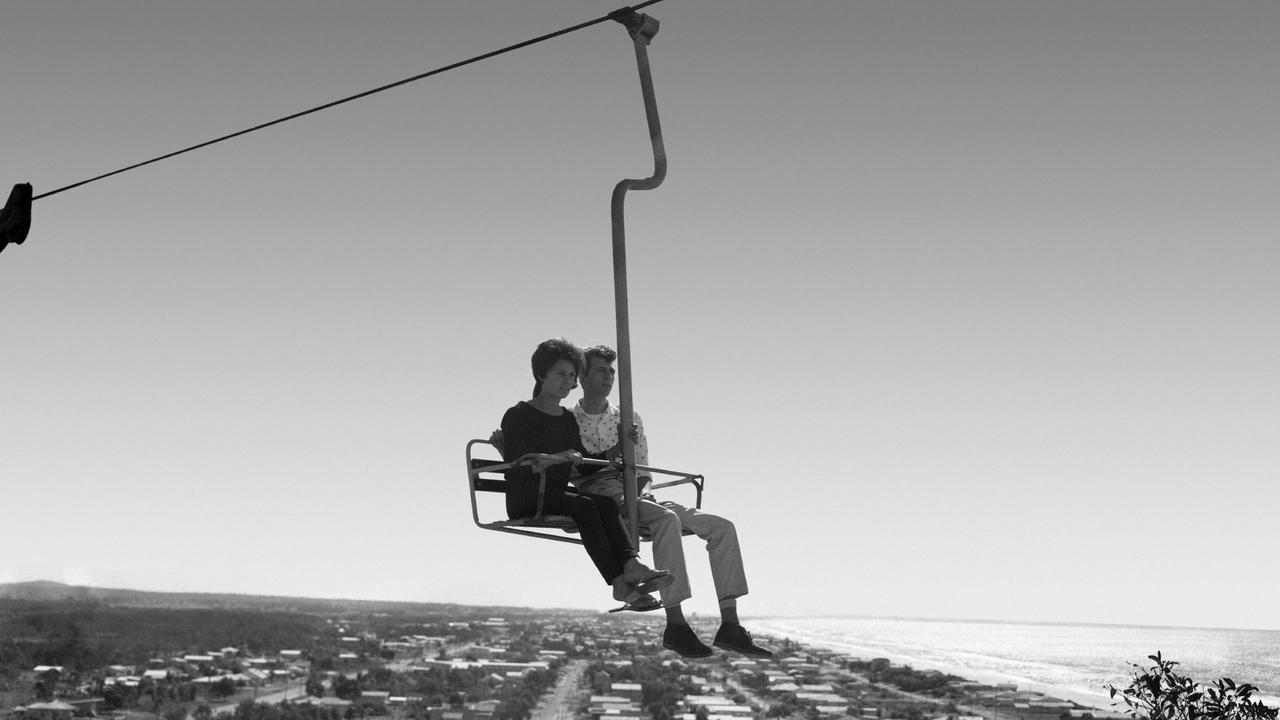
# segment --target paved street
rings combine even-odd
[[[280,689],[270,692],[262,693],[254,698],[255,702],[267,704],[278,704],[288,699],[299,699],[305,694],[305,680],[291,680]],[[240,702],[237,702],[211,706],[214,715],[233,714]]]
[[[583,683],[583,672],[587,661],[579,659],[570,662],[562,671],[556,685],[543,696],[532,710],[530,720],[572,720],[580,703],[587,698],[586,688]]]

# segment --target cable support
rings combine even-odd
[[[663,0],[646,0],[638,4],[618,9],[604,16],[448,65],[286,116],[109,172],[34,196],[33,201],[151,164],[235,138],[311,114],[325,110],[433,76],[578,31],[609,20],[616,20]]]

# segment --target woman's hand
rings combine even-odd
[[[532,470],[536,473],[541,472],[552,466],[567,463],[571,463],[577,465],[583,458],[581,454],[576,451],[568,450],[559,453],[551,454],[540,453],[534,457],[531,464]]]

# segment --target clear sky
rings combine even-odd
[[[1280,201],[1279,3],[1269,2],[946,0],[913,2],[668,0],[646,10],[663,24],[650,52],[671,169],[659,190],[631,195],[627,205],[636,406],[648,426],[653,464],[707,474],[707,507],[738,522],[751,586],[742,614],[846,614],[1280,628],[1274,561],[1280,456]],[[623,28],[610,23],[38,201],[30,239],[0,255],[0,582],[42,579],[143,589],[605,608],[614,604],[580,548],[480,531],[471,524],[462,450],[532,388],[527,359],[538,341],[562,334],[580,343],[614,342],[608,200],[615,181],[652,170],[632,47]],[[31,181],[38,193],[605,14],[619,5],[592,0],[256,1],[16,0],[0,20],[1,182]],[[689,540],[696,612],[715,612],[700,548]]]

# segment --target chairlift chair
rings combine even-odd
[[[582,545],[582,540],[576,536],[577,527],[569,516],[544,514],[541,510],[545,496],[547,479],[545,472],[539,473],[539,512],[532,517],[507,519],[503,503],[501,519],[482,519],[480,493],[506,494],[507,481],[504,472],[531,463],[530,455],[511,462],[478,456],[485,448],[497,455],[497,448],[489,440],[473,439],[466,444],[467,475],[474,522],[478,528]],[[705,478],[701,475],[644,466],[636,466],[636,471],[654,477],[663,476],[675,478],[649,485],[649,491],[689,486],[694,494],[693,508],[701,509]],[[613,463],[601,460],[583,459],[582,464],[610,467]],[[485,507],[486,518],[494,516],[495,512]],[[642,531],[639,537],[643,540],[650,540]],[[686,529],[685,534],[693,534]]]

